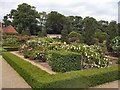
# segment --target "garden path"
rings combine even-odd
[[[2,67],[1,65],[2,69],[2,73],[1,71],[2,75],[2,88],[31,88],[25,81],[13,68],[3,59],[1,60],[2,62]]]
[[[15,51],[14,52],[10,52],[17,56],[21,58],[26,61],[27,61],[36,66],[50,74],[56,74],[56,73],[52,71],[52,70],[48,64],[44,62],[39,62],[35,60],[32,60],[32,61],[28,59],[24,58],[24,56],[17,53],[19,52]]]
[[[120,80],[116,80],[116,81],[111,82],[100,85],[93,87],[94,88],[120,88],[119,86]]]

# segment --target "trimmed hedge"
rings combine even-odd
[[[60,72],[64,72],[74,70],[80,70],[81,66],[81,60],[80,62],[81,58],[80,59],[81,56],[77,53],[76,53],[68,51],[54,51],[53,53],[52,51],[52,56],[50,62],[51,66],[53,71]]]
[[[7,46],[2,48],[6,49],[8,51],[18,51],[18,47],[15,47]]]
[[[86,70],[78,71],[74,71],[63,73],[59,73],[55,75],[51,75],[43,71],[39,68],[20,58],[16,56],[11,53],[7,52],[3,52],[2,54],[4,59],[21,75],[31,87],[35,90],[41,88],[41,90],[45,90],[51,88],[86,88],[90,87],[104,83],[109,82],[120,79],[120,69],[119,71],[118,66],[115,66],[107,68],[98,69]]]
[[[7,52],[7,50],[3,48],[2,47],[2,52]]]

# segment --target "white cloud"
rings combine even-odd
[[[102,19],[110,21],[113,20],[117,20],[118,12],[117,5],[118,7],[117,2],[120,0],[101,0],[103,1],[99,0],[63,0],[57,1],[59,0],[11,0],[7,1],[3,0],[0,0],[0,13],[1,11],[0,18],[0,22],[3,18],[3,16],[10,12],[11,9],[15,9],[18,7],[16,6],[23,3],[27,3],[31,5],[36,7],[36,10],[40,12],[43,11],[49,12],[53,10],[55,10],[65,15],[79,15],[83,17],[87,16],[91,16],[97,18],[95,19],[100,20]]]

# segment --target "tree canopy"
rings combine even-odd
[[[9,12],[11,13],[6,14],[3,19],[3,23],[4,27],[5,27],[11,24],[12,25],[16,28],[17,31],[21,34],[35,35],[46,36],[46,34],[62,34],[62,40],[65,41],[68,39],[68,34],[73,31],[79,33],[82,40],[79,40],[86,44],[91,45],[96,43],[96,37],[99,41],[99,43],[102,43],[105,39],[107,42],[108,47],[110,42],[110,41],[117,36],[120,35],[120,31],[119,26],[120,28],[120,23],[116,24],[118,23],[115,21],[107,22],[109,21],[102,20],[98,21],[93,17],[87,17],[83,18],[80,16],[66,16],[56,11],[51,11],[50,13],[44,12],[46,11],[38,12],[35,7],[27,4],[28,3],[24,3],[19,5],[18,5],[17,9],[13,9]]]

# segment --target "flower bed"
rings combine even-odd
[[[38,89],[45,90],[47,89],[48,90],[51,88],[86,88],[98,85],[104,83],[109,82],[120,79],[120,69],[119,71],[118,66],[108,67],[110,68],[94,69],[78,71],[73,71],[64,73],[60,73],[53,75],[51,75],[43,71],[39,68],[20,58],[8,52],[3,52],[2,54],[4,59],[21,75],[34,90]]]
[[[107,58],[102,51],[101,47],[96,45],[93,45],[89,46],[85,44],[77,43],[66,44],[64,41],[64,43],[56,41],[52,40],[54,39],[42,38],[35,38],[37,39],[28,40],[24,45],[23,44],[19,50],[22,54],[23,52],[24,57],[36,60],[36,59],[41,61],[45,61],[48,60],[48,62],[54,62],[54,61],[50,61],[50,57],[51,58],[54,60],[54,57],[53,59],[51,54],[50,56],[50,52],[53,51],[58,50],[56,51],[66,50],[72,52],[79,53],[77,54],[81,55],[82,61],[82,67],[83,69],[90,68],[104,68],[109,66],[110,64],[110,59]],[[68,57],[70,60],[69,56]],[[59,65],[60,67],[60,62]]]

